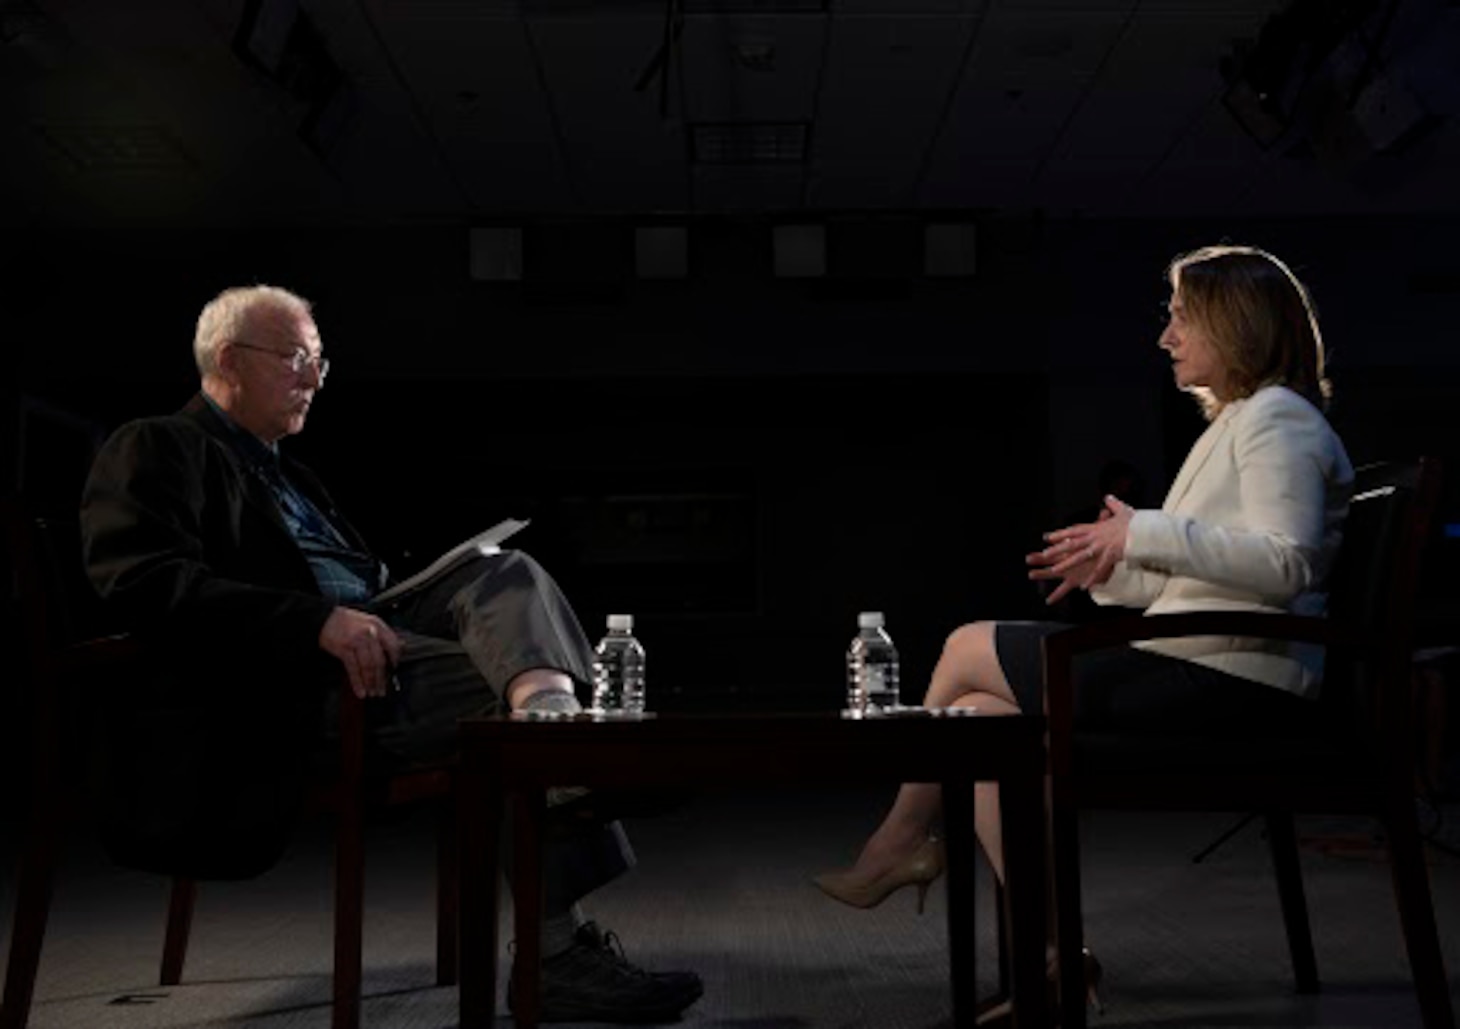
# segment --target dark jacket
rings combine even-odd
[[[176,415],[133,421],[117,430],[99,452],[82,495],[81,528],[86,570],[110,617],[144,644],[145,665],[125,681],[106,684],[93,700],[105,730],[105,843],[114,860],[131,867],[196,878],[238,878],[258,874],[277,860],[288,839],[310,761],[322,733],[325,691],[342,688],[340,664],[318,647],[318,633],[335,605],[320,594],[307,562],[287,530],[269,488],[228,443],[229,427],[199,394]],[[340,515],[313,473],[285,457],[284,472],[362,552],[366,545]]]

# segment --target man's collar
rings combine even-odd
[[[222,421],[226,429],[238,438],[240,442],[252,452],[255,448],[272,453],[275,461],[279,457],[279,443],[268,444],[240,425],[223,407],[203,390],[199,390],[199,395],[204,401]]]
[[[280,459],[280,454],[277,442],[270,444],[264,442],[252,433],[242,427],[210,396],[204,391],[200,390],[199,395],[220,421],[227,431],[230,438],[241,453],[256,463],[265,461],[276,467]]]

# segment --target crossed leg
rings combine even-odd
[[[1020,707],[998,661],[994,642],[995,622],[977,622],[959,627],[950,634],[933,672],[924,702],[927,707],[975,707],[982,713],[992,715],[1018,714]],[[940,785],[933,783],[903,783],[891,809],[865,844],[850,874],[867,881],[876,880],[907,859],[927,838],[942,814]],[[998,790],[997,783],[979,783],[976,787],[976,833],[998,879],[1004,880]]]

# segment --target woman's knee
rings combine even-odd
[[[925,699],[925,705],[937,707],[947,706],[962,694],[979,689],[987,661],[989,632],[986,627],[988,623],[971,623],[955,629],[947,638],[933,674]]]
[[[994,622],[980,621],[959,626],[949,634],[944,645],[943,654],[956,658],[968,659],[992,652]]]
[[[996,643],[997,622],[981,621],[961,626],[948,635],[929,693],[929,703],[943,705],[953,703],[955,698],[978,695],[992,696],[1018,707],[998,657]]]
[[[991,715],[1012,715],[1022,713],[1019,703],[1004,691],[990,690],[977,690],[963,694],[953,701],[952,706],[977,709],[983,713]]]

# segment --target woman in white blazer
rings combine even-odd
[[[1192,448],[1160,510],[1135,510],[1111,496],[1097,521],[1049,532],[1044,549],[1028,556],[1031,578],[1056,582],[1049,604],[1075,589],[1087,589],[1098,602],[1143,607],[1148,614],[1217,609],[1318,613],[1325,605],[1325,582],[1338,547],[1354,476],[1343,446],[1321,413],[1329,393],[1321,335],[1307,291],[1282,261],[1256,248],[1218,245],[1177,257],[1169,266],[1169,320],[1157,343],[1170,357],[1177,386],[1196,395],[1210,425]],[[1196,731],[1219,721],[1253,726],[1253,732],[1301,718],[1322,667],[1314,654],[1248,639],[1212,637],[1151,642],[1092,657],[1077,665],[1076,721],[1166,732]],[[974,706],[987,715],[1043,708],[1040,638],[1062,626],[1049,622],[981,622],[957,628],[948,639],[926,693],[926,706]],[[859,907],[872,907],[901,886],[918,885],[919,898],[944,865],[934,830],[941,808],[936,784],[907,784],[852,868],[816,877],[828,895]],[[1002,876],[996,785],[980,785],[977,831],[996,873]]]

